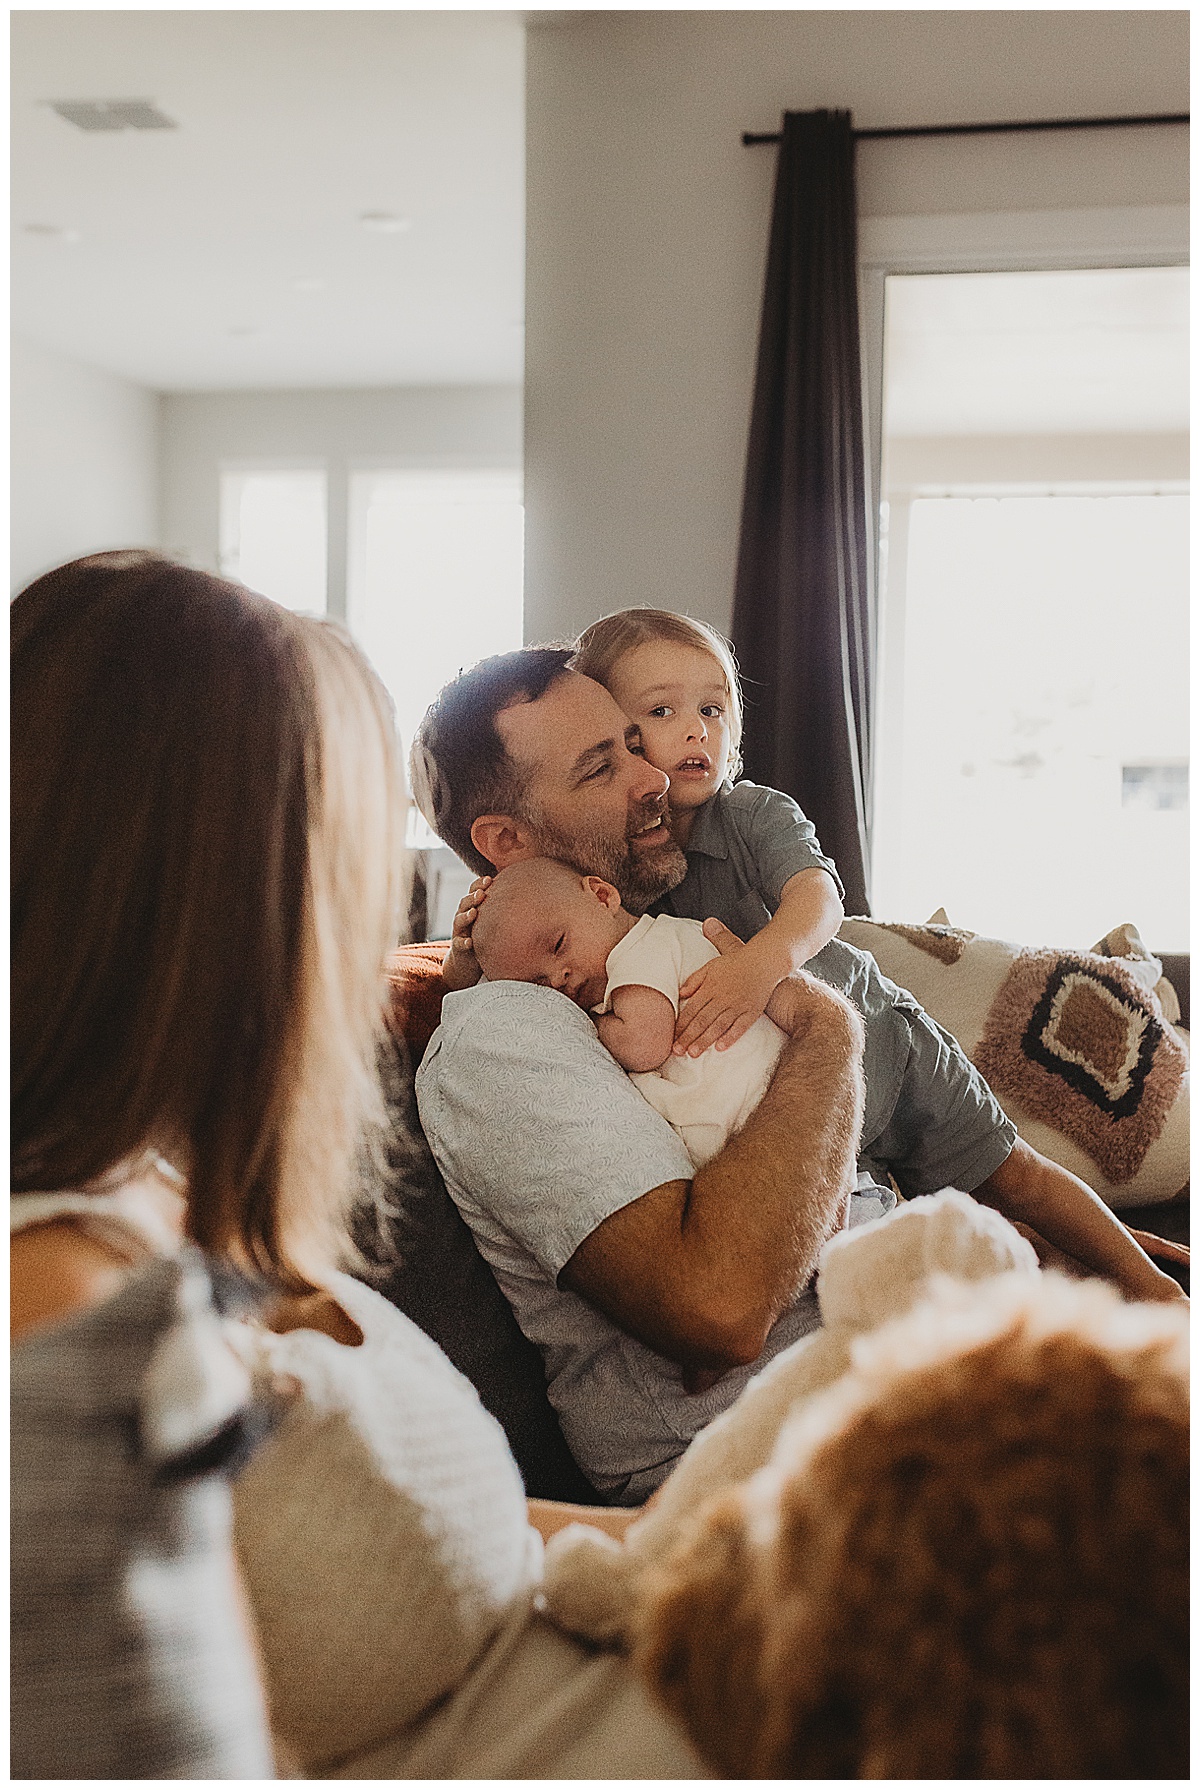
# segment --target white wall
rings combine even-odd
[[[146,388],[17,338],[13,341],[11,364],[11,478],[10,565],[14,590],[44,570],[73,557],[107,548],[158,545],[159,397]]]
[[[167,552],[214,571],[218,565],[219,476],[221,465],[325,465],[329,480],[329,608],[344,614],[347,482],[349,470],[373,465],[519,468],[522,451],[521,391],[516,387],[490,386],[175,394],[163,398],[163,541]]]
[[[531,640],[571,633],[605,609],[642,600],[682,608],[729,628],[742,483],[775,157],[772,148],[743,148],[741,131],[777,129],[783,109],[850,108],[857,126],[1188,110],[1188,18],[1186,12],[758,12],[576,14],[530,29],[527,96],[526,631]],[[1186,204],[1187,132],[1174,129],[866,144],[858,151],[860,217],[1017,212]]]

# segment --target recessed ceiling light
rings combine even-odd
[[[371,211],[359,213],[359,221],[366,230],[381,234],[395,234],[404,232],[411,228],[412,218],[383,211]]]
[[[128,129],[143,130],[177,129],[177,123],[157,108],[153,101],[142,99],[127,100],[75,100],[43,102],[63,119],[86,132],[110,132]]]
[[[235,325],[229,327],[227,333],[232,337],[254,337],[262,334],[263,332],[260,326],[252,325]]]
[[[76,228],[41,222],[31,222],[23,226],[24,233],[45,240],[53,240],[64,243],[74,243],[80,239],[80,233]]]

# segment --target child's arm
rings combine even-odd
[[[1011,1220],[1019,1220],[1090,1271],[1115,1283],[1128,1297],[1140,1300],[1172,1300],[1186,1297],[1177,1283],[1157,1268],[1115,1216],[1083,1181],[1036,1151],[1018,1138],[1005,1162],[972,1193],[976,1199],[993,1206]]]
[[[492,881],[491,876],[483,876],[473,881],[467,894],[460,903],[453,923],[451,945],[442,964],[442,978],[448,992],[475,986],[482,973],[474,952],[472,941],[472,929],[480,906]]]
[[[681,1010],[674,1045],[675,1054],[696,1056],[713,1045],[722,1050],[733,1044],[764,1011],[775,986],[803,965],[834,937],[845,913],[833,879],[823,868],[815,867],[795,873],[784,885],[779,906],[771,921],[740,951],[711,961],[687,979],[680,989]]]
[[[675,1013],[670,1000],[658,990],[639,984],[629,984],[617,988],[611,996],[611,1011],[598,1017],[596,1023],[599,1039],[628,1072],[643,1072],[656,1069],[671,1055],[675,1026]]]

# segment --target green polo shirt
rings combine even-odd
[[[981,1076],[952,1037],[930,1018],[913,996],[883,976],[872,956],[835,938],[810,960],[805,969],[847,997],[864,1017],[866,1102],[860,1164],[877,1178],[891,1172],[909,1197],[951,1185],[970,1193],[1007,1158],[1016,1133]],[[687,849],[688,874],[650,910],[698,920],[716,916],[743,940],[755,936],[774,915],[789,877],[809,868],[826,869],[844,894],[834,863],[821,852],[812,824],[788,795],[747,781],[726,784],[698,811]]]

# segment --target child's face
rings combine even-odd
[[[603,1001],[606,985],[606,958],[624,933],[619,895],[613,886],[594,876],[581,880],[575,892],[554,890],[523,903],[505,915],[498,937],[489,941],[483,969],[490,980],[517,980],[549,987],[564,993],[586,1011]]]
[[[609,679],[612,696],[639,728],[647,761],[670,777],[669,802],[673,810],[694,809],[711,797],[724,779],[731,755],[729,690],[719,663],[703,650],[656,639],[632,649],[618,661]]]

